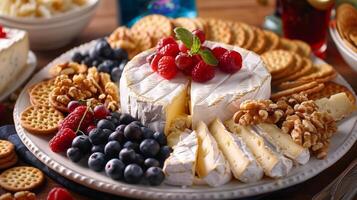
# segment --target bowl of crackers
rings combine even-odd
[[[332,38],[344,60],[357,72],[357,8],[356,8],[350,4],[344,3],[339,6],[336,11],[336,20],[333,20],[330,26],[330,33]]]
[[[7,27],[26,30],[29,34],[31,48],[35,50],[46,50],[55,49],[64,46],[70,42],[81,33],[83,29],[87,26],[94,14],[99,4],[100,0],[77,0],[55,1],[26,1],[0,0],[0,24],[1,24]]]

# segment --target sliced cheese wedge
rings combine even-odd
[[[209,129],[211,133],[216,140],[220,149],[221,149],[225,157],[228,161],[230,165],[231,170],[235,178],[243,182],[254,182],[259,180],[264,176],[263,170],[258,164],[249,148],[246,145],[242,138],[236,134],[233,134],[228,131],[223,124],[220,119],[216,118],[211,124]]]
[[[231,180],[231,170],[228,162],[218,147],[217,143],[214,138],[209,131],[207,125],[201,121],[199,121],[196,130],[198,138],[199,147],[198,148],[197,166],[196,170],[198,177],[202,179],[209,185],[215,187],[223,185]]]
[[[353,105],[352,103],[347,96],[346,93],[340,93],[333,95],[328,98],[324,98],[316,100],[315,101],[315,102],[319,108],[319,111],[323,111],[328,113],[337,121],[349,115],[354,111],[356,110],[356,105]]]
[[[250,126],[241,126],[234,123],[231,119],[225,123],[227,127],[230,131],[239,135],[247,145],[252,152],[255,157],[267,176],[269,176],[273,178],[277,178],[285,176],[289,173],[293,165],[292,161],[270,147],[268,145],[261,136],[254,132]]]
[[[280,129],[274,124],[261,123],[261,124],[256,125],[257,128],[257,132],[262,136],[278,150],[276,151],[281,151],[284,155],[296,162],[300,164],[305,164],[309,161],[310,155],[309,150],[295,143],[292,139],[290,135],[283,133],[281,129]]]
[[[192,131],[191,133],[182,140],[177,143],[173,149],[173,151],[170,155],[165,161],[163,169],[166,177],[164,182],[171,185],[177,185],[188,186],[193,184],[194,176],[195,178],[196,163],[198,151],[198,140],[196,132]]]
[[[178,144],[179,142],[183,140],[192,133],[192,130],[188,129],[183,130],[185,131],[177,131],[179,130],[169,133],[171,134],[167,136],[167,142],[168,146],[172,147],[172,148]]]

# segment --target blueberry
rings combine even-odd
[[[160,162],[157,160],[153,158],[147,158],[146,160],[145,158],[144,164],[145,168],[155,167],[159,167],[160,166]]]
[[[107,142],[110,135],[113,131],[114,130],[107,129],[103,129],[103,137],[105,138],[105,142],[106,140]]]
[[[80,135],[80,136],[75,137],[73,141],[72,142],[72,147],[76,147],[79,148],[82,153],[85,154],[89,152],[91,148],[91,142],[89,140],[88,136],[84,135]]]
[[[93,60],[89,57],[85,57],[82,62],[82,63],[88,67],[92,67],[92,64]]]
[[[104,152],[107,158],[112,158],[117,157],[121,149],[121,146],[119,142],[115,141],[111,141],[109,142],[105,145]]]
[[[128,59],[128,54],[125,50],[121,48],[116,48],[118,49],[114,49],[113,52],[114,56],[113,54],[113,58],[119,61],[121,61],[125,59]]]
[[[102,63],[98,66],[98,71],[101,72],[107,73],[110,74],[111,70],[111,66],[107,64],[104,62]]]
[[[119,155],[119,159],[125,163],[128,164],[133,163],[135,162],[136,154],[134,150],[129,148],[124,148],[120,151]]]
[[[102,144],[106,142],[106,138],[104,133],[102,129],[100,128],[96,128],[92,129],[89,133],[89,139],[90,141],[93,145]]]
[[[168,146],[162,146],[160,149],[159,154],[159,158],[162,160],[164,160],[169,157],[171,152],[172,152],[172,149]]]
[[[140,166],[142,166],[144,163],[144,157],[140,154],[136,153],[135,160],[134,162]]]
[[[126,60],[124,60],[120,63],[119,68],[122,72],[123,71],[128,61]]]
[[[110,113],[110,115],[118,119],[119,121],[120,119],[121,113],[117,112],[114,112]]]
[[[100,55],[100,51],[99,53],[95,48],[93,48],[89,50],[89,56],[93,61],[97,59]]]
[[[125,130],[126,125],[122,124],[116,127],[116,131],[120,131],[124,133],[124,128]]]
[[[90,156],[88,160],[88,164],[89,168],[95,171],[102,171],[105,166],[106,162],[105,156],[104,154],[99,152],[96,152],[94,153]]]
[[[112,57],[113,51],[112,49],[106,40],[101,40],[96,44],[95,49],[100,55],[106,58],[108,58]]]
[[[105,129],[109,129],[114,131],[115,130],[115,126],[114,123],[106,119],[102,119],[98,121],[97,126],[98,128]]]
[[[103,144],[98,144],[100,145],[96,145],[92,146],[91,151],[91,153],[100,152],[100,153],[104,153],[104,151],[105,145]]]
[[[165,133],[159,132],[155,132],[153,136],[154,139],[161,145],[165,145],[167,144],[167,140],[165,135],[163,134]]]
[[[95,60],[92,62],[92,66],[97,67],[101,64],[101,62],[97,60]]]
[[[122,114],[120,118],[120,122],[123,124],[127,125],[133,121],[135,121],[137,120],[130,115],[125,113],[126,114]]]
[[[152,139],[153,137],[154,131],[146,127],[141,127],[142,134],[144,139]]]
[[[149,183],[151,185],[156,186],[161,184],[165,178],[165,176],[161,168],[157,167],[151,167],[147,169],[145,173],[145,178]]]
[[[84,58],[82,54],[79,52],[75,52],[72,56],[72,61],[79,63],[81,63]]]
[[[106,117],[106,119],[114,123],[115,127],[116,126],[120,125],[119,119],[113,116],[110,115]]]
[[[139,183],[143,175],[143,171],[141,167],[139,165],[135,164],[131,164],[127,166],[126,167],[124,171],[124,178],[126,182],[134,184],[137,183]]]
[[[141,151],[143,155],[147,157],[154,157],[158,154],[160,150],[160,146],[159,143],[152,139],[144,139],[140,144],[140,153]]]
[[[119,131],[117,130],[113,132],[112,132],[108,138],[108,141],[116,141],[120,143],[123,143],[124,141],[124,135],[123,131]]]
[[[144,127],[144,125],[139,121],[134,121],[129,124],[130,125],[131,124],[136,125],[140,127]]]
[[[142,137],[142,135],[141,128],[136,124],[130,124],[126,126],[124,130],[124,134],[125,138],[127,138],[129,140],[135,141],[139,141]]]
[[[67,150],[67,157],[73,162],[79,162],[81,159],[83,155],[79,148],[77,147],[72,147],[68,149]]]
[[[125,166],[125,165],[121,160],[117,159],[112,159],[106,164],[105,169],[106,175],[113,179],[118,180],[122,179],[123,177]]]
[[[114,67],[111,72],[111,79],[115,82],[119,82],[122,74],[122,71],[118,68],[120,67]]]
[[[135,142],[130,141],[126,141],[128,142],[125,142],[123,146],[124,148],[128,148],[132,149],[136,152],[139,152],[139,144]]]

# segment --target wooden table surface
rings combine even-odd
[[[262,24],[265,16],[273,12],[274,6],[271,1],[269,6],[265,7],[258,5],[254,0],[222,0],[218,1],[214,0],[197,0],[197,4],[199,16],[204,17],[213,17],[243,21],[249,24],[259,26]],[[69,45],[60,49],[51,51],[35,52],[38,59],[38,70],[67,50],[82,43],[101,37],[106,36],[112,32],[117,26],[115,0],[103,0],[95,16],[89,25],[79,37]],[[345,169],[356,158],[357,148],[356,143],[347,154],[332,166],[313,178],[305,182],[289,188],[269,194],[263,199],[311,199],[314,195],[325,187]],[[352,70],[344,61],[331,40],[329,39],[328,44],[326,61],[334,67],[352,86],[355,90],[357,87],[357,73]],[[50,189],[60,185],[48,178],[45,185],[37,191],[38,199],[42,200],[46,199],[47,194]],[[0,123],[0,125],[11,122],[12,117],[12,113],[9,111]],[[90,199],[74,193],[76,200],[85,200]]]

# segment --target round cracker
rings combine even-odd
[[[247,33],[246,32],[243,28],[241,24],[242,23],[236,22],[231,22],[231,29],[232,35],[231,44],[234,45],[241,47],[244,45],[247,39],[246,37]]]
[[[0,176],[0,186],[4,188],[4,189],[8,191],[15,192],[27,190],[32,190],[36,188],[42,184],[44,180],[44,176],[42,172],[38,169],[33,167],[21,166],[22,167],[17,167],[11,168],[3,172]]]
[[[21,113],[21,117],[20,120],[21,124],[25,129],[34,134],[38,134],[42,135],[47,134],[51,134],[55,133],[58,129],[59,122],[63,120],[64,118],[63,114],[51,106],[30,106]]]
[[[4,140],[0,140],[0,158],[5,158],[12,154],[13,152],[14,154],[14,146],[11,142]]]
[[[299,40],[293,40],[293,41],[298,47],[297,53],[302,56],[306,57],[310,56],[311,52],[311,47],[306,42]]]
[[[276,84],[280,84],[288,81],[292,81],[296,80],[300,77],[306,75],[312,68],[312,64],[311,60],[310,60],[306,58],[302,58],[301,66],[299,70],[292,74],[279,80]]]
[[[32,88],[29,93],[30,99],[32,105],[41,105],[48,106],[50,105],[49,96],[52,90],[55,88],[55,83],[54,85],[55,80],[54,79],[50,79],[50,80],[40,82],[35,85]]]
[[[16,153],[12,158],[3,163],[0,163],[0,170],[6,169],[15,165],[16,165],[16,164],[18,161],[18,156],[17,158]]]
[[[229,44],[232,38],[232,35],[231,30],[229,26],[229,23],[225,21],[217,19],[208,19],[206,20],[207,24],[207,33],[208,31],[209,40],[215,41],[224,43]]]
[[[162,15],[152,14],[153,15],[148,15],[142,18],[138,21],[132,26],[132,30],[138,32],[144,31],[145,32],[151,37],[154,44],[155,44],[162,38],[172,35],[173,27],[170,20],[166,17]]]
[[[303,58],[299,55],[294,53],[294,64],[290,65],[292,66],[288,68],[282,72],[274,75],[272,78],[274,79],[274,81],[280,82],[282,81],[291,75],[292,75],[298,72],[303,66]]]
[[[182,17],[181,18],[177,18],[172,20],[172,24],[176,27],[182,27],[188,29],[189,31],[193,31],[197,29],[198,29],[198,28],[194,20],[190,18],[186,18]]]
[[[264,50],[264,52],[271,51],[277,49],[279,45],[279,40],[280,40],[278,35],[271,31],[265,30],[263,30],[266,42]]]
[[[313,68],[312,73],[309,74],[301,77],[298,79],[305,80],[314,80],[326,77],[327,76],[331,75],[336,73],[332,66],[327,64],[319,64],[317,65],[313,65]]]
[[[255,33],[256,37],[256,39],[254,45],[249,49],[251,50],[258,54],[259,54],[263,53],[265,46],[265,42],[266,42],[264,33],[261,29],[257,28],[254,27],[253,29]]]
[[[291,40],[290,39],[282,38],[281,40],[280,38],[279,49],[281,49],[293,52],[298,53],[298,47],[296,43],[295,43]]]
[[[282,50],[273,50],[275,51],[270,51],[263,54],[262,55],[261,57],[269,71],[272,75],[280,73],[285,70],[289,68],[293,63],[294,65],[294,54],[288,51]]]
[[[129,52],[129,57],[130,59],[134,57],[136,55],[143,51],[147,50],[156,45],[152,43],[152,41],[148,34],[145,32],[140,32],[133,30],[132,32],[132,36],[135,40],[136,41],[136,45],[135,49],[131,52]]]
[[[344,92],[352,103],[355,104],[356,100],[356,99],[352,92],[346,87],[331,81],[329,82],[324,83],[325,87],[320,91],[316,93],[312,93],[308,95],[308,98],[314,100],[320,99],[326,97],[328,98],[333,95],[336,94]]]
[[[255,39],[256,37],[255,33],[253,29],[250,25],[243,23],[241,23],[242,28],[243,28],[246,33],[246,41],[244,45],[242,47],[246,49],[250,49],[254,44]]]
[[[274,100],[276,100],[282,97],[287,96],[291,96],[292,94],[296,94],[313,88],[318,87],[316,86],[320,87],[318,82],[313,81],[312,82],[306,83],[293,88],[291,88],[277,92],[271,95],[271,99]]]

